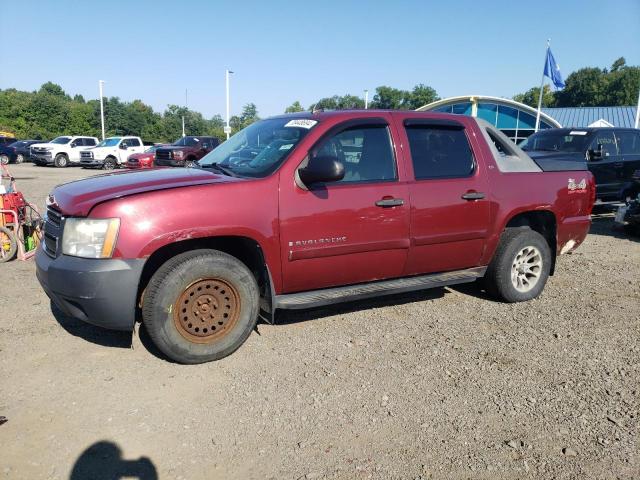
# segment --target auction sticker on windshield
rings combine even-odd
[[[283,126],[286,127],[295,127],[309,129],[311,128],[318,123],[316,120],[304,119],[296,119],[290,121]]]
[[[584,131],[570,131],[570,135],[587,135],[588,132]]]

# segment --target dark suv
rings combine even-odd
[[[597,187],[597,199],[602,202],[626,200],[634,189],[633,173],[640,168],[640,129],[615,128],[567,128],[543,130],[528,137],[520,146],[524,150],[541,166],[547,162],[568,161],[586,162],[589,170],[593,173]]]
[[[216,137],[206,136],[184,136],[171,145],[159,148],[155,151],[155,162],[156,166],[189,167],[195,166],[197,161],[212,150],[219,145],[219,141]]]

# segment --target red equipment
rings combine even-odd
[[[11,175],[6,166],[2,164],[2,179],[9,179],[9,185],[0,185],[0,263],[6,262],[17,256],[19,260],[27,260],[34,255],[41,239],[42,219],[36,207],[25,200],[22,193],[16,190],[15,179]]]

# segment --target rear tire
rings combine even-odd
[[[64,154],[57,154],[54,160],[54,165],[59,168],[64,168],[68,166],[68,157]]]
[[[2,165],[6,165],[9,164],[10,160],[8,156],[9,155],[0,155],[0,162]]]
[[[143,322],[153,342],[163,353],[176,362],[194,364],[217,360],[230,355],[242,345],[255,327],[259,311],[259,290],[253,274],[244,264],[234,257],[216,250],[203,249],[183,253],[171,259],[161,266],[152,277],[144,293],[142,309]]]
[[[0,226],[0,263],[4,263],[9,261],[13,259],[16,255],[17,251],[17,241],[16,237],[12,231],[6,227]]]
[[[483,283],[488,293],[499,299],[510,303],[528,301],[540,295],[548,279],[552,260],[550,247],[544,237],[536,231],[526,228],[508,228],[503,232],[498,247],[483,279]]]

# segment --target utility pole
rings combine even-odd
[[[230,74],[235,73],[227,68],[225,77],[226,83],[226,125],[224,129],[224,133],[226,133],[226,137],[228,141],[231,132],[230,121],[230,84],[229,86],[230,80]]]
[[[636,129],[640,128],[640,90],[639,92],[638,99],[638,103],[636,112],[635,123],[635,127]]]
[[[368,109],[368,96],[369,92],[368,89],[366,89],[364,90],[365,96],[365,109]]]
[[[102,140],[106,139],[105,138],[105,127],[104,116],[103,95],[103,90],[104,80],[99,80],[99,88],[100,102],[101,120]]]

